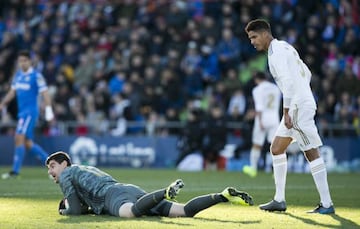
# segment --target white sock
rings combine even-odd
[[[252,148],[250,154],[250,165],[253,169],[257,170],[258,161],[260,157],[261,152],[260,149],[256,148]]]
[[[331,206],[332,204],[332,200],[331,200],[329,188],[327,180],[327,174],[326,167],[322,158],[317,158],[309,163],[312,175],[318,191],[320,196],[320,200],[323,206],[323,207],[327,208]]]
[[[285,201],[285,187],[286,183],[287,167],[287,160],[286,153],[282,153],[284,154],[276,155],[272,155],[273,163],[273,170],[275,183],[276,189],[274,200],[279,201],[277,202]]]

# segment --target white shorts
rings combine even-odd
[[[271,143],[274,137],[278,127],[278,125],[275,125],[269,126],[263,129],[260,128],[260,125],[257,118],[254,123],[254,125],[252,135],[252,143],[257,145],[262,146],[264,143],[266,137],[268,139],[266,140],[270,143]]]
[[[315,114],[315,110],[310,108],[290,108],[289,113],[293,124],[293,128],[289,129],[285,126],[283,117],[278,128],[276,132],[275,136],[286,137],[290,137],[297,141],[299,146],[302,151],[306,151],[315,148],[317,148],[322,145],[322,142],[315,124],[314,118]]]

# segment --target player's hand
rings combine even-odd
[[[293,127],[292,121],[290,116],[288,115],[290,114],[285,113],[284,116],[284,123],[287,128],[290,129]]]
[[[46,121],[50,121],[54,119],[54,114],[51,106],[46,106],[45,109],[45,119]]]
[[[65,210],[69,207],[68,202],[66,198],[65,198],[61,200],[59,204],[58,209],[60,215],[63,215]]]

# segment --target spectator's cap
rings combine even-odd
[[[210,54],[212,50],[212,48],[208,45],[204,45],[201,47],[201,51],[206,54]]]
[[[191,49],[196,49],[197,47],[197,43],[195,41],[192,41],[188,42],[188,48]]]
[[[45,165],[48,166],[51,160],[55,160],[56,162],[60,164],[61,163],[64,161],[66,161],[69,167],[70,165],[71,167],[71,161],[70,156],[66,153],[62,151],[57,151],[59,152],[56,152],[50,155],[46,160]]]

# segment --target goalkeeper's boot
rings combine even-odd
[[[286,202],[284,201],[279,202],[275,200],[273,200],[269,202],[261,205],[258,207],[262,210],[269,211],[271,212],[278,211],[286,211]]]
[[[180,179],[178,179],[172,183],[166,188],[165,193],[165,199],[171,200],[175,199],[176,195],[179,193],[180,189],[184,187],[184,182]]]
[[[335,212],[335,210],[332,204],[330,207],[326,208],[320,203],[316,208],[312,210],[307,212],[308,213],[312,213],[327,214],[334,214]]]
[[[257,170],[253,168],[250,166],[244,166],[243,168],[243,172],[249,176],[253,178],[257,176]]]
[[[19,174],[13,171],[10,171],[10,172],[2,174],[1,178],[4,179],[15,179],[19,177]]]
[[[249,206],[249,205],[251,206],[254,204],[251,196],[247,193],[246,192],[240,191],[232,187],[227,187],[221,194],[230,202],[233,204]]]

